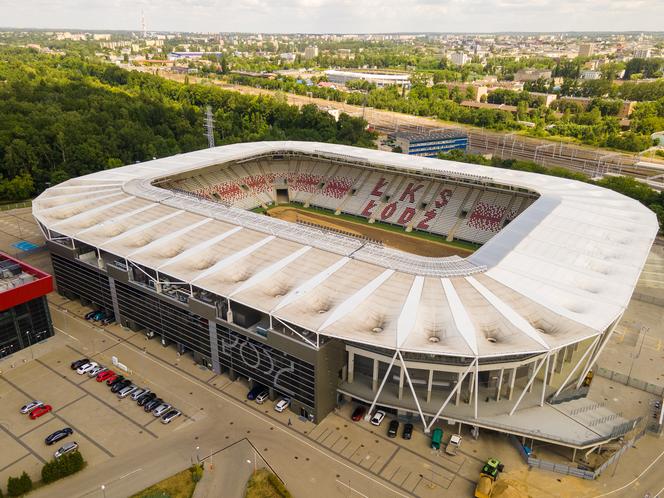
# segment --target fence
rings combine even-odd
[[[0,211],[6,211],[20,208],[24,208],[29,207],[32,205],[32,201],[26,201],[22,202],[9,204],[6,204],[0,205]]]
[[[626,441],[622,444],[621,448],[616,451],[604,462],[599,467],[594,470],[588,470],[572,464],[556,463],[550,462],[536,458],[529,454],[515,436],[510,436],[509,438],[515,446],[528,466],[562,474],[589,480],[594,480],[605,471],[608,467],[619,459],[625,451],[634,445],[645,433],[645,427],[642,427],[630,440]]]
[[[664,386],[654,384],[605,368],[599,366],[595,369],[595,373],[600,376],[611,380],[649,393],[660,397],[664,397]]]

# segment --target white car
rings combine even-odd
[[[106,370],[107,370],[107,368],[103,366],[99,365],[90,369],[86,372],[90,377],[94,377],[100,373]]]
[[[263,404],[269,397],[269,393],[266,389],[257,395],[255,399],[255,402],[259,404]]]
[[[374,414],[370,421],[372,425],[378,426],[381,424],[386,415],[386,413],[382,410],[377,410]]]
[[[77,369],[77,374],[82,375],[86,373],[93,368],[97,367],[98,363],[94,362],[90,362],[83,365]]]
[[[67,453],[69,453],[78,449],[78,443],[76,442],[71,442],[64,445],[57,450],[54,454],[54,456],[56,459]]]
[[[20,411],[22,414],[26,414],[38,407],[43,406],[43,402],[36,400],[34,400],[21,407]]]
[[[275,411],[280,412],[280,413],[284,411],[289,406],[291,402],[290,398],[284,397],[277,402],[274,407]]]

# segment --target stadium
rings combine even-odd
[[[268,386],[271,397],[290,395],[292,411],[315,422],[350,400],[420,421],[426,432],[439,423],[458,423],[582,449],[622,436],[637,424],[586,398],[594,364],[628,304],[658,228],[655,215],[636,201],[593,185],[561,178],[331,144],[302,142],[265,142],[228,145],[98,172],[53,186],[33,201],[33,213],[48,243],[59,293],[113,313],[120,324],[176,347],[216,372]]]

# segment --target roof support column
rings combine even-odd
[[[354,357],[355,355],[353,351],[348,351],[348,358],[347,379],[348,384],[352,384],[354,380]]]
[[[500,401],[501,396],[502,386],[504,374],[504,368],[501,368],[500,371],[498,380],[496,397],[496,401]]]
[[[409,374],[404,360],[401,353],[397,350],[401,364],[401,378],[402,380],[405,373],[405,375],[417,408],[420,415],[423,426],[426,427],[426,420],[422,410],[417,396]]]
[[[462,383],[465,378],[471,371],[475,365],[479,361],[476,357],[461,375],[461,373],[459,373],[461,381],[457,383],[451,392],[450,392],[438,411],[434,416],[428,425],[425,424],[425,433],[429,433],[433,425],[438,419],[441,414],[453,396],[460,391]]]
[[[427,389],[427,393],[426,402],[430,404],[432,391],[433,374],[433,370],[429,370],[428,375]]]
[[[566,386],[580,365],[584,360],[590,353],[599,340],[600,336],[597,336],[581,357],[575,366],[571,370],[563,382],[553,396],[558,396],[560,393]]]
[[[533,384],[535,379],[541,368],[545,363],[549,359],[550,351],[539,363],[535,369],[528,382],[521,394],[512,408],[509,414],[511,417],[516,410],[525,395],[530,389]]]
[[[473,370],[470,374],[469,390],[469,394],[467,403],[471,405],[473,397],[474,392],[475,382],[474,376],[475,378],[475,371]]]
[[[515,368],[511,369],[509,374],[510,380],[507,400],[512,400],[515,382],[516,375],[517,371],[517,367],[513,367]]]
[[[622,313],[611,325],[605,334],[603,340],[597,349],[592,355],[590,359],[588,364],[582,373],[577,384],[577,389],[579,388],[584,380],[588,373],[594,365],[606,345],[610,339],[617,325],[622,317]]]
[[[372,382],[372,391],[375,393],[378,389],[378,380],[379,364],[379,360],[375,359],[373,359],[373,363]]]
[[[460,402],[461,388],[464,378],[461,372],[458,372],[458,376],[456,385],[455,390],[456,388],[455,402],[455,406],[458,406]]]
[[[478,402],[479,380],[479,360],[477,359],[475,363],[474,388],[474,418],[477,419],[478,417]]]
[[[404,373],[405,368],[403,364],[403,360],[401,360],[401,355],[398,356],[400,356],[401,366],[399,374],[398,395],[398,399],[401,400],[403,399]]]
[[[395,361],[399,352],[397,350],[394,355],[391,361],[373,400],[371,405],[365,417],[366,422],[370,420],[372,411],[374,409],[379,396],[381,393],[388,378]],[[378,374],[378,365],[377,360],[374,360],[374,383],[377,378]]]
[[[540,402],[540,406],[543,406],[546,392],[546,388],[548,383],[549,378],[550,358],[550,353],[546,358],[546,364],[544,372],[544,377],[542,386],[542,390]]]

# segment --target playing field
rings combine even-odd
[[[417,255],[436,257],[443,257],[457,255],[464,258],[474,251],[449,244],[440,236],[440,241],[431,240],[407,233],[388,230],[377,224],[371,224],[353,221],[335,216],[310,211],[290,206],[279,206],[268,210],[268,215],[280,219],[296,223],[303,222],[343,232],[381,242],[385,246],[394,248]]]

